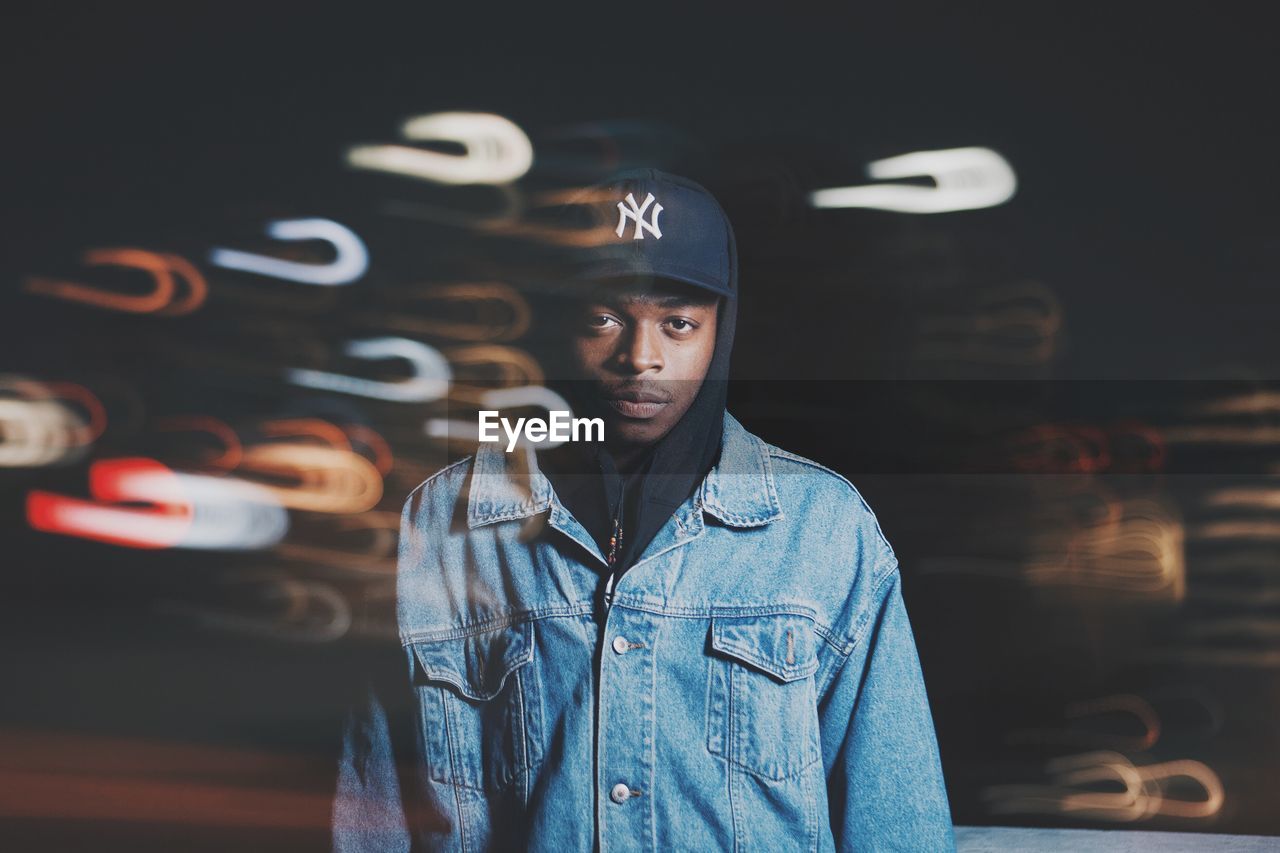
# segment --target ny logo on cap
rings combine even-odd
[[[633,220],[635,224],[633,239],[643,239],[645,230],[649,231],[656,239],[661,239],[662,234],[658,226],[658,217],[664,207],[656,201],[652,193],[648,194],[643,204],[638,206],[632,193],[628,193],[625,198],[626,206],[621,201],[617,205],[620,214],[616,230],[617,237],[622,237],[626,226],[627,219]],[[653,209],[649,221],[645,222],[644,215],[652,203]]]

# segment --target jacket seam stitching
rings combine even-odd
[[[471,454],[464,457],[449,464],[433,473],[412,489],[406,496],[406,501],[413,497],[414,494],[422,490],[438,478],[454,469],[459,467],[473,460],[475,454]]]
[[[552,503],[548,499],[532,504],[525,504],[512,508],[501,514],[492,514],[478,513],[470,520],[474,526],[524,518],[544,512],[550,509]]]
[[[817,620],[817,614],[814,609],[801,605],[755,605],[743,607],[720,607],[714,606],[700,607],[662,606],[620,596],[614,599],[614,606],[622,606],[637,610],[668,615],[692,618],[729,618],[741,616],[795,615],[810,619],[817,625],[822,625]]]
[[[720,651],[764,669],[786,680],[796,680],[813,674],[818,668],[816,657],[811,659],[809,663],[799,666],[779,666],[771,660],[768,656],[757,654],[748,647],[722,639],[712,646]]]
[[[879,580],[875,584],[871,595],[872,606],[864,610],[855,629],[854,637],[850,642],[850,652],[861,644],[870,625],[873,613],[878,612],[882,589],[897,575],[897,568],[896,563],[885,571]]]
[[[458,813],[458,823],[459,845],[463,851],[467,851],[466,828],[466,817],[463,806],[460,779],[460,771],[454,739],[455,735],[454,730],[455,726],[453,718],[448,708],[448,703],[444,702],[441,707],[445,717],[446,732],[448,739],[450,758],[452,785],[455,803]]]
[[[882,542],[892,550],[892,546],[882,529],[878,518],[858,489],[849,479],[832,469],[815,461],[767,444],[769,455],[786,459],[825,472],[844,484],[858,500],[871,519]]]
[[[613,605],[640,611],[684,618],[719,618],[742,616],[795,615],[812,620],[815,630],[827,644],[844,654],[851,653],[850,642],[832,628],[818,620],[816,611],[808,607],[762,605],[743,608],[725,608],[665,607],[618,598]],[[594,611],[590,603],[582,603],[549,609],[542,609],[489,619],[443,630],[420,631],[401,636],[401,645],[406,648],[416,643],[437,642],[463,638],[545,618],[561,618],[586,615]]]
[[[682,618],[707,618],[744,616],[797,615],[810,619],[813,623],[815,632],[822,638],[824,642],[845,657],[852,652],[853,644],[831,627],[818,620],[816,610],[804,607],[781,607],[766,605],[744,608],[726,608],[722,610],[697,608],[664,607],[637,602],[623,598],[615,598],[612,606],[620,606],[645,612]]]
[[[592,606],[586,602],[572,605],[543,610],[527,611],[512,615],[494,618],[448,629],[415,632],[401,636],[401,646],[406,647],[419,643],[429,643],[460,639],[546,618],[562,618],[586,614],[592,611]]]

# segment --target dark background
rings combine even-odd
[[[328,416],[380,428],[404,464],[388,477],[380,510],[397,511],[405,493],[452,453],[417,438],[425,410],[307,393],[249,369],[254,361],[288,364],[298,340],[328,345],[369,329],[350,319],[404,282],[481,276],[522,283],[527,256],[499,240],[386,214],[385,202],[422,191],[342,167],[342,151],[359,142],[391,141],[405,117],[448,110],[497,112],[528,131],[538,158],[526,186],[565,186],[546,151],[589,171],[598,161],[558,136],[579,125],[644,131],[624,156],[689,173],[720,194],[738,231],[743,291],[731,409],[757,434],[848,475],[868,499],[901,559],[957,823],[1150,828],[1280,835],[1274,788],[1277,767],[1276,552],[1269,537],[1205,538],[1216,488],[1268,485],[1276,442],[1189,444],[1173,439],[1196,403],[1270,387],[1277,370],[1273,290],[1280,272],[1274,29],[1261,4],[850,4],[839,17],[815,6],[769,15],[628,3],[570,10],[233,4],[7,7],[0,28],[4,128],[0,164],[0,371],[91,386],[108,403],[109,427],[87,460],[50,469],[0,469],[0,658],[0,813],[7,849],[324,849],[338,720],[369,638],[306,643],[211,627],[174,613],[172,602],[273,612],[233,583],[253,568],[309,576],[295,561],[191,551],[142,552],[31,531],[22,507],[33,488],[83,496],[89,459],[172,452],[152,427],[155,417],[202,411],[251,429],[265,417]],[[21,289],[25,275],[71,271],[86,246],[141,245],[201,259],[211,246],[250,245],[267,218],[331,216],[362,234],[374,259],[368,288],[323,295],[286,288],[277,302],[219,298],[215,274],[205,310],[167,324],[42,299]],[[1136,764],[1200,761],[1221,779],[1226,799],[1211,819],[1001,813],[982,792],[996,785],[1046,783],[1046,760],[1132,741],[1140,731],[1125,713],[1071,714],[1085,702],[1139,695],[1162,720],[1156,741],[1123,753]],[[996,149],[1018,173],[1018,195],[1001,207],[928,216],[806,207],[806,191],[863,182],[865,163],[904,152],[975,145]],[[1085,584],[1036,584],[1024,568],[1077,549],[1092,506],[1128,507],[1159,502],[1186,584],[1181,595],[1126,596]],[[1050,295],[1059,323],[1042,358],[920,358],[930,316],[980,313],[994,290],[1030,284]],[[1061,446],[1027,461],[1016,438],[1045,423],[1108,434],[1108,457],[1081,472]],[[325,578],[359,609],[369,606],[367,578]],[[1224,610],[1219,564],[1235,555],[1248,562]],[[1006,559],[1002,573],[956,570],[956,555]],[[218,369],[184,354],[190,349],[241,356],[240,366]],[[1262,411],[1243,424],[1267,428],[1275,416]],[[1125,444],[1138,423],[1147,445]]]

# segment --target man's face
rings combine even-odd
[[[715,349],[718,297],[695,287],[666,281],[645,283],[631,280],[619,280],[601,288],[582,305],[572,324],[572,357],[580,378],[589,381],[591,413],[604,418],[606,440],[625,449],[646,446],[662,438],[687,413],[707,374]]]

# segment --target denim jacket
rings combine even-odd
[[[333,845],[339,851],[538,849],[567,851],[754,850],[954,850],[954,839],[933,724],[893,552],[869,507],[848,480],[813,462],[767,444],[725,414],[721,460],[617,583],[609,605],[596,603],[606,563],[589,533],[560,505],[545,476],[493,445],[433,475],[410,494],[404,506],[397,578],[397,616],[401,650],[345,724],[333,818]]]

